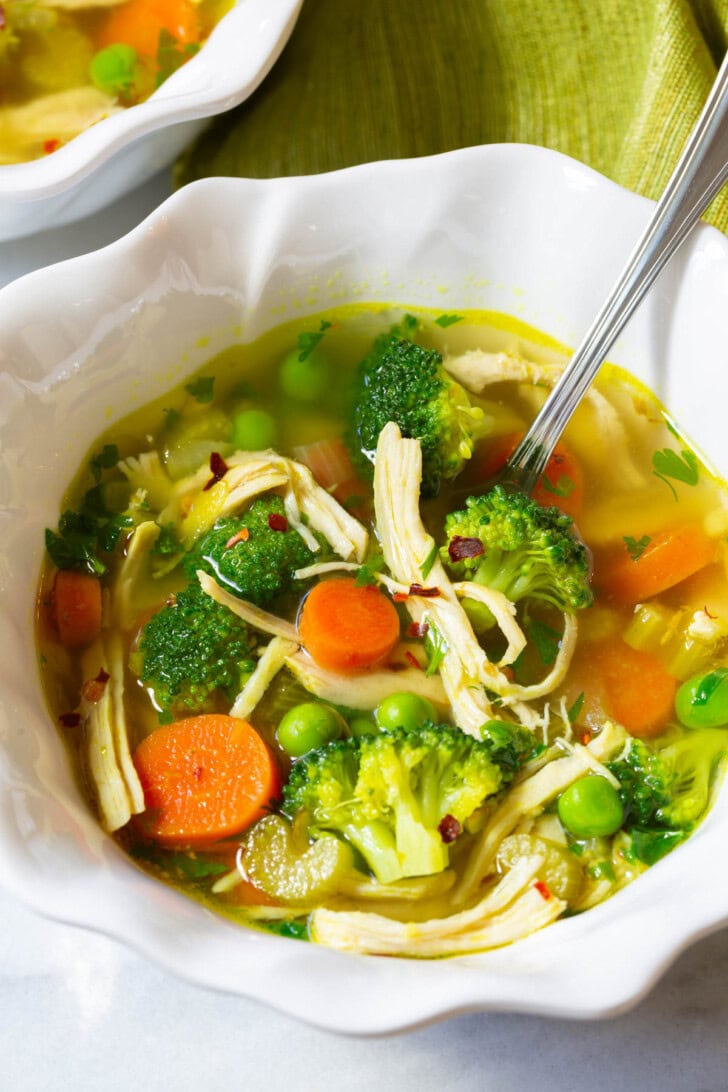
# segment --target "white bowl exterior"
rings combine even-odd
[[[47,157],[26,163],[0,166],[0,241],[39,232],[87,216],[143,183],[172,162],[203,128],[206,120],[241,103],[257,88],[278,58],[296,22],[303,0],[238,0],[234,7],[225,15],[199,53],[168,79],[148,100],[99,122]]]
[[[237,339],[251,340],[275,323],[357,299],[452,310],[475,307],[507,312],[572,345],[584,331],[648,216],[652,206],[569,159],[542,149],[501,144],[427,159],[375,164],[323,176],[267,181],[207,180],[180,191],[129,236],[102,251],[29,275],[0,292],[0,644],[0,880],[40,912],[115,935],[196,983],[245,994],[322,1027],[357,1033],[392,1031],[472,1008],[594,1018],[633,1004],[687,943],[728,920],[728,878],[717,867],[728,827],[728,793],[722,794],[706,822],[687,843],[606,904],[500,951],[436,962],[350,956],[236,927],[139,872],[99,829],[73,782],[66,753],[40,697],[34,656],[32,594],[41,564],[43,529],[57,521],[59,497],[100,428],[174,385],[217,350]],[[727,381],[713,366],[728,341],[728,243],[716,231],[701,227],[641,308],[610,356],[653,386],[718,467],[728,470],[728,440],[718,407]]]

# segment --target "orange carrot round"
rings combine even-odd
[[[89,573],[70,570],[59,570],[56,575],[51,596],[52,614],[61,643],[67,647],[82,647],[91,643],[100,633],[102,618],[102,593],[100,579]]]
[[[146,810],[139,818],[139,826],[149,838],[169,846],[202,846],[239,833],[265,814],[280,792],[281,784],[280,772],[270,751],[256,731],[247,721],[220,714],[208,714],[188,718],[156,729],[136,749],[133,760],[144,790]]]
[[[577,458],[561,440],[556,446],[543,474],[533,491],[533,498],[539,505],[557,507],[573,519],[577,518],[583,506],[584,482],[582,467]],[[501,470],[522,438],[521,433],[512,433],[489,440],[483,440],[475,452],[468,469],[468,480],[486,482]]]
[[[673,713],[677,681],[666,670],[658,658],[648,652],[633,649],[618,637],[607,637],[585,647],[576,666],[583,676],[585,694],[592,687],[601,694],[605,713],[623,725],[631,735],[641,738],[650,738],[663,733]]]
[[[142,57],[156,58],[160,30],[165,29],[181,44],[196,43],[199,39],[199,35],[195,5],[189,0],[129,0],[129,2],[113,8],[105,19],[97,36],[97,47],[102,48],[119,43],[132,46]]]
[[[386,660],[399,640],[400,632],[399,616],[392,602],[376,587],[371,585],[357,586],[353,578],[326,579],[314,587],[304,601],[298,624],[299,636],[304,647],[321,667],[343,674],[352,674],[376,667]]]
[[[708,537],[698,525],[688,525],[661,532],[633,543],[622,542],[610,553],[595,558],[594,585],[606,596],[624,604],[633,604],[652,597],[674,586],[716,560],[718,547],[715,540]],[[635,556],[636,551],[643,542],[642,551]]]

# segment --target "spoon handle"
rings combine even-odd
[[[592,382],[611,347],[656,278],[687,236],[707,206],[728,179],[728,57],[727,53],[702,112],[647,226],[610,294],[535,420],[509,460],[505,476],[514,480],[523,491],[531,492],[543,472],[557,442],[576,408]]]

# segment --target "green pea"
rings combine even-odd
[[[275,446],[277,439],[277,429],[275,421],[269,413],[262,409],[250,408],[235,415],[233,422],[232,442],[236,449],[250,451],[261,451]]]
[[[122,95],[128,93],[134,83],[138,60],[137,52],[133,47],[120,43],[109,46],[96,53],[91,60],[89,68],[89,74],[94,85],[100,90],[112,95]]]
[[[722,667],[703,675],[695,676],[683,683],[677,691],[675,702],[677,716],[684,726],[691,729],[714,728],[728,724],[728,668]]]
[[[410,731],[416,729],[426,721],[437,721],[436,711],[433,705],[429,700],[411,692],[396,692],[383,699],[375,712],[376,723],[379,727],[386,730],[390,730],[400,727]]]
[[[279,374],[279,385],[282,393],[297,402],[313,403],[321,399],[330,388],[331,378],[328,362],[318,353],[312,350],[302,361],[300,349],[295,349],[284,358],[281,364]]]
[[[373,735],[377,733],[378,729],[377,725],[370,719],[363,716],[359,716],[352,719],[349,723],[349,731],[350,735],[359,738],[369,735]]]
[[[286,752],[293,757],[300,757],[342,736],[346,729],[346,723],[337,711],[330,706],[315,702],[306,702],[291,708],[284,716],[279,723],[276,734],[277,741]]]
[[[617,791],[606,778],[598,775],[588,775],[572,783],[558,799],[558,813],[562,824],[566,830],[578,837],[585,838],[611,835],[621,827],[623,820],[623,806]]]

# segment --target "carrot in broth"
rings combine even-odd
[[[205,846],[240,832],[266,813],[282,789],[280,772],[269,749],[257,732],[247,721],[220,714],[206,714],[187,718],[158,728],[141,742],[134,753],[133,760],[144,790],[146,810],[138,819],[140,828],[147,837],[170,846]]]
[[[352,674],[379,666],[389,657],[400,637],[399,617],[393,604],[378,588],[371,585],[357,586],[354,578],[338,578],[322,581],[313,588],[304,601],[298,624],[298,631],[302,644],[320,667],[343,674]]]
[[[625,540],[612,550],[595,556],[594,573],[594,584],[603,595],[622,604],[634,604],[659,594],[688,578],[717,559],[719,545],[697,525],[686,525],[657,533],[637,543]]]
[[[669,674],[659,659],[651,653],[634,649],[617,636],[609,636],[589,644],[577,654],[568,677],[570,695],[580,691],[603,706],[602,714],[615,719],[632,735],[639,738],[651,738],[662,733],[673,714],[677,680]]]
[[[165,29],[183,46],[199,42],[199,29],[195,4],[188,0],[130,0],[128,2],[113,8],[103,23],[97,37],[98,48],[120,43],[131,46],[143,57],[156,58],[160,31]]]
[[[533,491],[533,498],[540,506],[555,506],[573,519],[577,518],[583,506],[584,492],[584,479],[582,467],[577,458],[563,442],[559,441],[539,481]],[[513,433],[480,442],[467,469],[468,480],[486,482],[502,469],[522,438],[522,433]]]
[[[56,574],[51,595],[51,612],[61,643],[67,648],[79,648],[90,644],[100,633],[102,618],[102,587],[99,578],[89,573],[72,570],[59,570]]]

